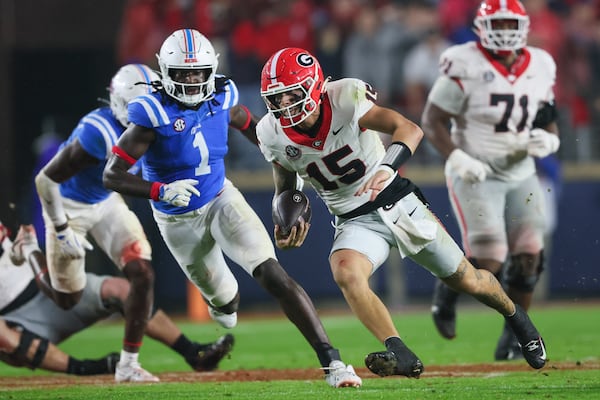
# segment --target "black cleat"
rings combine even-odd
[[[217,368],[220,361],[229,354],[233,347],[234,341],[234,336],[231,334],[226,334],[218,339],[216,342],[208,344],[200,344],[196,343],[197,350],[195,352],[192,357],[186,357],[186,362],[195,370],[200,372],[207,371],[211,371]]]
[[[370,371],[382,377],[394,375],[402,375],[411,378],[419,378],[424,369],[424,367],[422,363],[413,352],[406,348],[406,350],[400,355],[392,351],[388,351],[374,352],[367,355],[365,359],[365,365]]]
[[[528,363],[532,368],[539,369],[545,366],[547,359],[547,355],[545,345],[541,336],[533,324],[526,312],[518,305],[516,305],[516,313],[512,317],[504,317],[512,330],[513,330],[521,348],[521,352]]]
[[[447,339],[453,339],[456,335],[456,302],[458,297],[458,293],[447,286],[445,283],[438,279],[434,288],[433,298],[431,310],[434,323],[440,335]]]
[[[500,337],[498,341],[496,349],[494,355],[495,360],[498,361],[514,360],[523,359],[524,357],[522,353],[521,348],[517,339],[510,327],[505,322],[504,328]]]

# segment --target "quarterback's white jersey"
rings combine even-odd
[[[262,118],[256,128],[261,150],[267,161],[276,163],[290,171],[296,171],[302,179],[311,184],[325,202],[330,212],[335,215],[341,215],[357,208],[368,201],[371,194],[367,192],[361,196],[353,196],[363,181],[374,173],[385,151],[377,132],[359,128],[358,120],[373,107],[375,95],[369,85],[360,80],[347,78],[328,83],[321,107],[321,124],[315,137],[300,134],[292,128],[282,128],[275,117],[269,113]]]
[[[509,70],[496,60],[476,41],[450,47],[440,56],[440,70],[441,74],[429,95],[429,101],[453,115],[451,133],[453,143],[470,155],[489,164],[495,173],[490,176],[505,180],[517,180],[524,179],[535,172],[534,160],[527,153],[526,149],[531,127],[541,103],[554,101],[553,87],[555,83],[556,67],[554,60],[546,51],[532,47],[525,47]],[[452,87],[448,84],[449,80],[455,81]]]

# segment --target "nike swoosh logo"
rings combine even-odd
[[[340,127],[336,130],[333,130],[332,133],[333,135],[337,135],[341,130],[343,127],[344,126]]]
[[[539,357],[543,360],[546,360],[546,353],[545,348],[546,347],[542,346],[542,355]]]
[[[411,217],[412,217],[412,216],[415,212],[417,209],[417,207],[415,207],[412,211],[408,213],[408,216]]]

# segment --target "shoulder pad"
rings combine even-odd
[[[356,105],[368,100],[373,103],[375,103],[377,99],[377,93],[371,85],[359,79],[351,78],[344,78],[327,83],[327,94],[331,102],[342,109],[354,108]]]
[[[439,61],[439,67],[440,73],[451,78],[465,79],[474,76],[474,68],[477,64],[477,62],[474,63],[475,57],[478,51],[474,41],[464,44],[452,46],[444,51],[441,55]]]
[[[224,110],[229,109],[238,104],[239,100],[239,92],[237,87],[233,80],[225,76],[221,75],[217,75],[215,78],[215,97],[212,101],[214,105],[219,105]]]
[[[168,114],[160,100],[161,93],[157,93],[153,94],[149,94],[137,97],[129,103],[128,110],[128,120],[134,124],[149,128],[156,128],[170,124],[170,119]]]
[[[537,60],[537,68],[546,72],[552,79],[556,79],[556,71],[557,69],[555,61],[551,55],[545,50],[540,48],[534,47],[527,47],[531,54],[531,56]]]

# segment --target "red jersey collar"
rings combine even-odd
[[[511,83],[515,82],[524,72],[527,68],[531,60],[531,54],[527,48],[523,48],[521,52],[518,54],[516,59],[509,69],[492,56],[488,50],[486,49],[478,41],[477,45],[480,50],[484,56],[500,74],[504,76]],[[515,79],[510,79],[511,74]]]
[[[322,121],[319,130],[314,138],[302,133],[300,133],[292,127],[283,128],[283,131],[290,140],[297,144],[322,150],[331,126],[332,118],[332,111],[330,102],[326,92],[321,103],[321,115]]]

